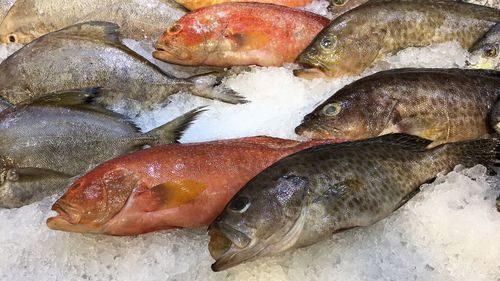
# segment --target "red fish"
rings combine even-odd
[[[140,151],[103,163],[73,183],[62,197],[51,208],[59,214],[47,220],[49,228],[63,231],[99,233],[114,235],[134,235],[159,230],[182,227],[191,228],[206,226],[214,220],[237,191],[254,176],[275,162],[288,155],[313,146],[333,142],[329,140],[304,142],[265,137],[246,138],[202,143],[164,145]]]
[[[174,0],[178,3],[190,10],[193,10],[214,5],[223,3],[232,2],[249,2],[246,0]],[[297,7],[304,6],[313,1],[311,0],[255,0],[252,2],[267,3],[279,5],[291,7]]]
[[[226,3],[196,10],[184,16],[166,30],[155,45],[156,50],[153,54],[155,58],[170,63],[185,65],[235,66],[240,65],[281,66],[286,63],[293,63],[297,57],[311,42],[318,33],[329,24],[329,19],[309,12],[277,5],[258,3]]]

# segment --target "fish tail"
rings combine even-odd
[[[189,81],[193,83],[189,90],[190,93],[196,96],[220,101],[232,104],[241,104],[249,102],[245,98],[235,91],[227,87],[222,84],[221,77],[216,77],[214,83],[207,82],[208,77],[205,75],[190,77]]]
[[[205,107],[199,107],[186,113],[159,127],[156,128],[146,133],[146,136],[152,138],[152,142],[148,144],[153,145],[166,144],[176,142],[181,138],[184,132],[192,123],[202,112],[206,111]]]
[[[483,139],[463,142],[451,143],[447,145],[451,148],[459,153],[460,163],[467,167],[471,167],[475,165],[480,164],[490,168],[494,166],[499,166],[500,162],[500,139],[496,138],[491,138],[487,139]]]

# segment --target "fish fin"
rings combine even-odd
[[[418,188],[414,190],[410,192],[410,193],[403,197],[394,210],[395,211],[402,207],[404,205],[411,199],[420,192],[420,188]],[[429,183],[435,180],[435,178],[430,179],[432,180],[426,181]]]
[[[12,104],[11,104],[7,101],[1,97],[0,98],[0,112],[1,112],[6,109],[12,107]]]
[[[79,37],[87,39],[92,39],[106,42],[111,44],[122,45],[122,43],[120,40],[119,25],[111,22],[101,21],[90,21],[86,22],[75,24],[52,33],[54,37],[55,36],[74,37]]]
[[[488,139],[483,139],[468,141],[445,144],[438,146],[434,148],[435,150],[444,149],[450,149],[450,153],[452,153],[459,156],[460,163],[466,167],[471,167],[480,164],[490,168],[496,166],[500,164],[500,139],[496,138],[490,138]]]
[[[424,150],[434,141],[412,135],[401,133],[396,133],[392,134],[383,135],[369,140],[375,143],[380,143],[397,145],[404,148],[408,150],[414,150],[419,151]]]
[[[205,183],[189,180],[181,180],[183,181],[171,182],[167,182],[153,187],[148,191],[151,193],[152,197],[156,199],[156,202],[160,203],[160,209],[174,208],[189,202],[191,201],[201,194],[207,187]]]
[[[188,92],[193,95],[201,97],[220,101],[232,104],[241,104],[249,102],[245,98],[235,91],[222,85],[223,84],[213,86],[209,85],[202,85],[198,84],[191,87]]]
[[[74,176],[65,173],[49,169],[44,168],[30,167],[16,167],[9,170],[10,176],[17,180],[36,180],[42,178],[49,177],[47,176],[53,177],[70,178]]]
[[[269,36],[263,32],[249,31],[247,32],[232,33],[225,36],[228,40],[230,40],[233,44],[235,51],[249,51],[261,48],[267,44],[270,40]]]
[[[146,135],[150,137],[154,140],[152,144],[156,145],[163,144],[167,144],[171,143],[176,142],[181,138],[184,132],[197,118],[201,113],[207,110],[205,107],[199,107],[186,113],[159,127],[156,128],[146,133]]]

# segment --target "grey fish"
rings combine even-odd
[[[5,43],[15,42],[25,44],[41,36],[74,24],[90,21],[106,21],[113,22],[121,26],[124,37],[139,40],[147,40],[152,42],[161,35],[163,31],[177,20],[185,13],[185,9],[174,1],[164,0],[89,0],[85,1],[47,0],[17,0],[0,25],[0,42]]]
[[[469,68],[490,69],[500,70],[500,22],[494,26],[477,42],[474,45],[469,51],[470,53],[469,58],[467,63]]]
[[[324,145],[304,150],[282,159],[255,177],[242,188],[231,200],[224,211],[209,228],[210,239],[209,248],[212,257],[217,260],[212,266],[213,271],[220,271],[263,256],[268,256],[288,250],[307,246],[329,237],[334,233],[351,228],[370,225],[386,217],[401,206],[414,195],[420,186],[436,177],[438,173],[451,171],[456,165],[462,164],[468,167],[478,164],[489,165],[495,163],[500,141],[496,139],[487,139],[446,144],[430,149],[425,149],[431,141],[403,134],[393,134],[366,140],[347,143]]]
[[[356,81],[339,90],[305,117],[302,122],[295,130],[297,134],[315,139],[338,139],[344,141],[370,138],[389,133],[405,133],[433,140],[433,146],[443,143],[476,139],[480,138],[492,132],[489,122],[488,114],[500,95],[500,72],[485,70],[440,69],[420,69],[398,69],[380,72]]]
[[[359,74],[386,55],[395,53],[409,47],[422,47],[450,41],[456,41],[463,47],[468,49],[487,32],[489,28],[500,21],[500,10],[478,5],[447,0],[373,0],[347,12],[333,20],[329,26],[319,33],[313,41],[299,56],[297,62],[310,69],[298,69],[293,72],[298,76],[308,78],[321,76],[332,78],[345,75]]]
[[[335,18],[350,10],[355,8],[369,1],[370,0],[330,0],[330,5],[328,6],[328,10],[333,14],[334,18]]]
[[[119,101],[128,101],[139,106],[149,108],[166,102],[168,96],[180,92],[186,92],[202,97],[221,100],[230,103],[239,103],[245,101],[233,91],[221,86],[214,87],[198,82],[194,79],[181,79],[170,76],[153,64],[129,49],[120,42],[117,25],[105,22],[90,22],[75,25],[46,35],[23,47],[0,64],[0,95],[13,104],[49,93],[68,89],[102,87],[106,89],[112,89],[112,93],[101,96],[99,100],[105,105],[112,105]]]
[[[18,207],[40,199],[47,195],[55,193],[65,186],[69,178],[80,174],[100,163],[118,156],[141,148],[145,145],[154,145],[174,142],[178,140],[184,131],[200,112],[199,109],[191,111],[166,124],[146,133],[141,133],[138,128],[124,117],[93,103],[93,99],[100,92],[96,89],[89,89],[52,94],[30,102],[17,105],[0,112],[0,179],[0,207]]]

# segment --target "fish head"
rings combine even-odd
[[[8,44],[13,43],[26,44],[43,35],[51,31],[48,28],[47,24],[38,19],[38,13],[32,2],[28,1],[17,1],[20,3],[15,3],[11,8],[6,16],[0,24],[0,43]]]
[[[470,68],[483,69],[495,69],[500,70],[500,24],[493,27],[477,42],[469,49],[469,56],[467,64]]]
[[[105,224],[115,216],[125,205],[133,190],[141,184],[140,176],[123,168],[110,168],[104,165],[97,168],[80,178],[71,185],[63,196],[55,202],[51,209],[58,213],[58,215],[47,220],[48,227],[52,229],[73,232],[84,232],[101,233]]]
[[[265,171],[253,179],[239,192],[232,198],[221,215],[209,226],[208,232],[210,236],[209,249],[211,255],[216,260],[212,267],[213,271],[220,271],[257,258],[262,256],[266,256],[284,251],[293,247],[301,232],[305,215],[304,199],[307,193],[308,179],[291,173],[279,174],[283,169],[272,169]]]
[[[152,55],[157,59],[170,63],[185,65],[201,65],[217,50],[224,44],[224,29],[218,17],[211,15],[204,16],[203,13],[196,11],[185,16],[167,29],[159,39],[155,45],[156,50]]]
[[[364,87],[353,87],[349,85],[339,91],[304,117],[302,123],[294,129],[296,134],[313,139],[333,139],[339,141],[349,141],[368,138],[378,136],[393,119],[394,111],[394,105],[392,101],[384,98],[380,100],[375,97],[365,92]]]

